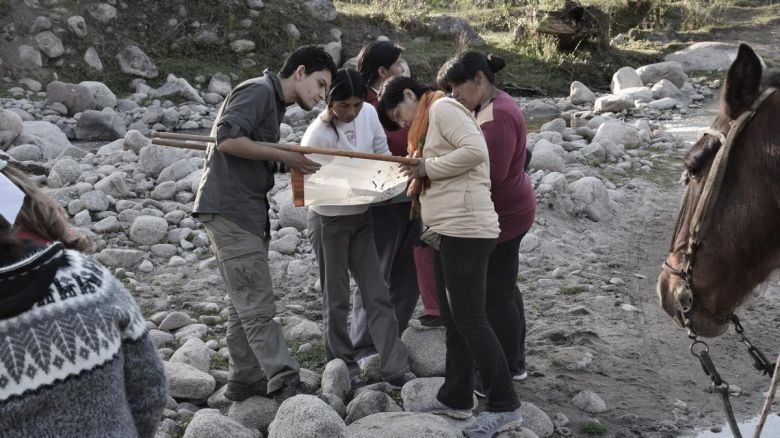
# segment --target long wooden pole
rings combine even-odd
[[[753,438],[760,438],[766,420],[773,402],[778,383],[778,380],[780,376],[780,356],[779,354],[775,367],[772,380],[771,380],[769,390],[761,411],[760,418],[753,436]]]
[[[419,163],[417,159],[408,157],[400,157],[389,155],[376,154],[325,148],[303,146],[295,144],[283,144],[263,142],[254,142],[260,145],[287,150],[304,154],[315,154],[381,161],[412,165]],[[215,143],[215,138],[208,136],[151,131],[152,143],[160,145],[200,150],[206,150],[206,145],[195,143],[188,143],[185,141],[195,141],[203,143]]]

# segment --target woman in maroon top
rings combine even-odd
[[[491,195],[499,219],[500,231],[496,247],[489,260],[486,299],[486,308],[489,320],[502,345],[515,381],[527,378],[525,359],[525,321],[523,299],[517,284],[520,242],[533,224],[536,210],[536,198],[525,170],[527,129],[522,111],[508,94],[495,87],[495,74],[505,66],[504,60],[497,56],[468,51],[449,61],[439,70],[437,81],[440,87],[451,92],[453,97],[473,112],[486,138],[490,159]]]

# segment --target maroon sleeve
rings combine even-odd
[[[509,123],[499,120],[493,120],[483,123],[481,126],[488,148],[490,161],[490,169],[491,187],[499,187],[507,177],[514,158],[516,146],[518,142],[518,132]]]

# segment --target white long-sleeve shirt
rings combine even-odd
[[[333,125],[325,122],[318,116],[307,129],[301,141],[302,146],[338,149],[359,152],[390,155],[386,135],[374,107],[370,104],[364,102],[360,112],[353,122],[349,124],[342,123],[337,120],[333,120]],[[368,211],[369,205],[328,206],[314,206],[310,207],[320,215],[329,216],[338,216],[358,214]],[[347,131],[354,126],[355,140],[354,144],[348,140]]]

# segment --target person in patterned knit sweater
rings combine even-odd
[[[162,363],[146,331],[143,318],[131,295],[115,277],[92,259],[57,242],[48,245],[18,237],[14,226],[19,210],[32,208],[33,199],[10,180],[26,179],[24,175],[0,162],[0,437],[154,437],[166,400],[166,387]],[[50,236],[57,240],[66,236]]]

